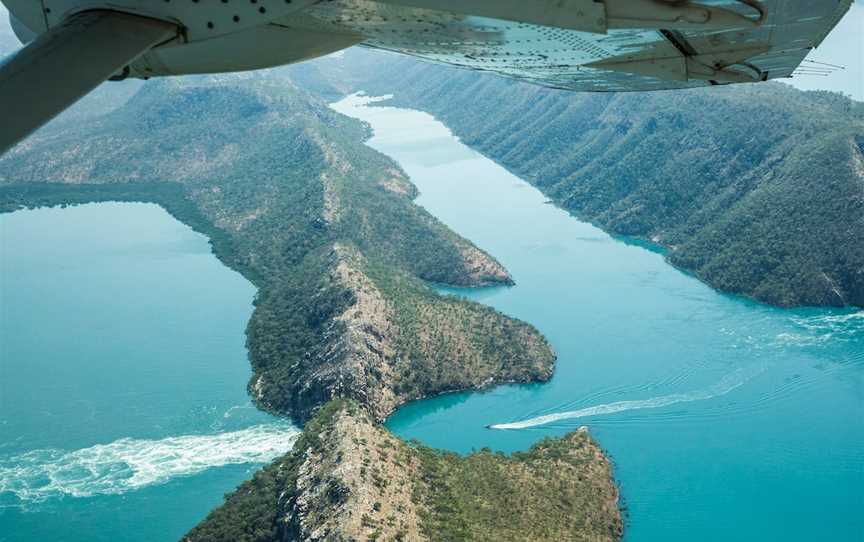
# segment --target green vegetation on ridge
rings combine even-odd
[[[154,201],[211,238],[216,256],[251,280],[259,289],[246,337],[254,372],[249,391],[262,407],[303,420],[333,396],[355,397],[382,418],[405,400],[500,380],[535,380],[549,377],[554,355],[535,329],[472,302],[437,296],[423,280],[463,286],[510,281],[502,266],[411,202],[416,191],[395,163],[363,144],[369,130],[362,123],[343,117],[280,78],[239,80],[229,77],[152,81],[126,103],[109,114],[92,116],[84,123],[53,123],[0,160],[0,208],[9,211],[17,207],[115,199]],[[466,342],[467,351],[480,353],[476,367],[462,366],[449,350],[415,349],[409,352],[399,326],[385,322],[365,336],[353,335],[355,327],[365,332],[364,321],[348,322],[344,315],[364,293],[335,271],[346,257],[335,246],[341,245],[362,255],[359,266],[379,269],[376,280],[383,282],[398,274],[406,287],[381,299],[386,315],[431,307],[437,316],[448,307],[464,315],[447,326],[467,336],[466,325],[504,326],[520,332],[494,334],[491,348]],[[364,346],[380,332],[394,349],[381,357]],[[389,395],[397,379],[413,384],[395,396]],[[410,331],[440,338],[442,332],[420,326]],[[485,264],[479,268],[465,255],[470,253]],[[418,373],[434,367],[434,377]],[[527,348],[515,342],[530,339]]]
[[[363,90],[376,95],[395,94],[393,104],[426,110],[444,122],[465,142],[537,186],[563,208],[614,233],[645,238],[669,247],[668,260],[716,287],[777,305],[864,305],[864,104],[827,92],[802,92],[781,83],[741,85],[674,92],[595,94],[556,91],[485,74],[428,64],[395,55],[352,50],[340,59],[323,59],[292,73],[300,84],[312,84],[333,93]]]
[[[188,542],[285,542],[312,538],[331,541],[363,540],[430,541],[440,542],[566,540],[613,541],[621,538],[622,526],[617,490],[611,480],[610,463],[585,431],[575,431],[559,439],[544,439],[528,451],[507,455],[484,450],[466,456],[433,450],[416,443],[408,446],[371,421],[354,403],[336,400],[323,408],[309,423],[292,451],[226,497],[226,501],[183,539]]]

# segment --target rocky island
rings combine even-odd
[[[616,486],[611,481],[611,465],[583,428],[560,439],[543,439],[528,451],[510,456],[483,450],[464,457],[401,441],[380,426],[356,403],[339,400],[329,403],[308,424],[292,452],[261,471],[226,498],[226,504],[213,512],[184,538],[184,542],[205,542],[369,541],[491,541],[560,540],[612,541],[619,539],[623,530]]]

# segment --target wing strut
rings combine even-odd
[[[0,66],[0,155],[152,47],[176,36],[179,28],[172,23],[113,11],[98,10],[76,14],[37,38]]]

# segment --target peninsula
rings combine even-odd
[[[306,426],[293,452],[258,473],[187,537],[191,540],[526,540],[541,532],[553,538],[618,539],[622,526],[609,462],[584,431],[541,443],[528,453],[507,457],[486,451],[465,458],[400,441],[378,424],[405,402],[452,391],[483,388],[500,383],[545,381],[552,375],[556,355],[536,328],[472,301],[438,293],[430,284],[458,286],[504,286],[514,281],[500,263],[412,202],[418,191],[396,163],[365,145],[369,127],[336,113],[282,77],[240,79],[230,77],[151,81],[119,108],[75,122],[58,120],[0,159],[0,211],[98,201],[142,201],[159,203],[178,219],[209,236],[216,257],[251,280],[259,288],[246,337],[253,373],[247,389],[260,407]],[[531,503],[530,513],[514,513],[521,502]]]
[[[499,382],[531,382],[550,378],[555,356],[544,338],[532,327],[481,305],[436,292],[428,283],[462,286],[507,285],[513,280],[497,261],[411,202],[417,192],[396,163],[362,144],[368,135],[365,125],[339,115],[286,81],[260,80],[239,84],[233,80],[153,81],[118,110],[52,134],[50,127],[0,160],[0,201],[6,210],[27,206],[105,200],[154,201],[211,238],[215,254],[226,264],[242,273],[259,288],[247,334],[254,375],[248,388],[260,407],[302,423],[332,397],[353,397],[380,421],[406,401],[451,391],[479,388]]]

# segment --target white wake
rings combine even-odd
[[[763,369],[740,369],[726,376],[719,382],[704,389],[692,392],[674,394],[641,400],[622,401],[593,406],[573,411],[568,411],[544,415],[517,422],[497,424],[488,426],[492,429],[523,429],[565,420],[594,416],[612,414],[632,410],[658,408],[680,403],[691,402],[705,400],[724,395],[739,387]]]
[[[214,467],[236,464],[268,462],[290,450],[299,433],[298,429],[285,422],[254,426],[243,430],[209,435],[186,435],[154,440],[124,438],[113,442],[72,451],[56,450],[36,450],[12,457],[0,459],[0,494],[8,491],[24,501],[41,501],[51,497],[64,496],[86,497],[103,494],[120,494],[147,486],[164,483],[176,477],[195,474]]]

